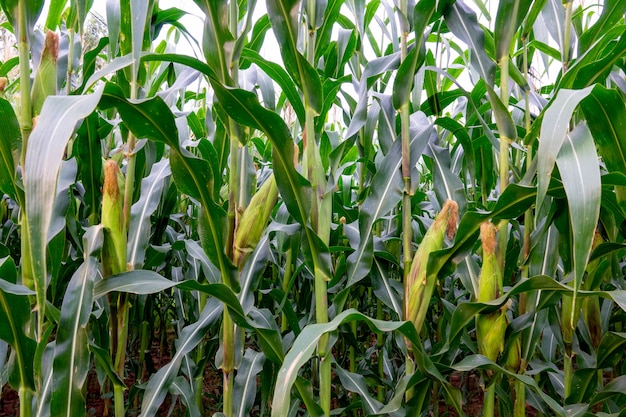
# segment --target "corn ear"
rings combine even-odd
[[[33,116],[39,115],[43,106],[45,100],[48,96],[57,94],[57,64],[59,49],[59,35],[52,31],[47,31],[45,41],[40,63],[36,72],[32,88],[31,97],[33,109]]]
[[[584,321],[590,334],[593,345],[597,349],[602,338],[602,326],[599,296],[590,296],[584,298],[582,302],[582,313]],[[587,274],[583,283],[583,289],[588,290],[598,290],[605,278],[607,270],[606,265],[601,262],[599,258],[588,263],[586,270]],[[601,234],[596,229],[592,246],[592,250],[598,247],[604,240]]]
[[[113,160],[107,160],[104,169],[104,179],[102,209],[102,217],[101,221],[104,228],[104,243],[102,251],[102,257],[103,273],[105,277],[111,275],[120,273],[126,270],[126,262],[127,240],[126,228],[124,223],[123,208],[122,175],[118,165]]]
[[[8,83],[8,79],[5,77],[0,77],[0,97],[4,97],[4,93],[7,85]]]
[[[235,233],[234,246],[234,262],[240,270],[246,258],[255,248],[261,237],[278,197],[278,190],[273,173],[267,179],[251,200],[250,203],[241,216]]]
[[[421,331],[437,279],[436,275],[428,276],[427,271],[429,257],[432,252],[442,249],[445,235],[452,238],[456,232],[456,227],[458,216],[458,206],[456,202],[448,199],[426,233],[414,256],[409,275],[405,284],[405,319],[413,322],[417,331]]]
[[[509,349],[506,354],[505,368],[512,372],[518,373],[521,369],[521,338],[517,336],[514,336],[514,340],[510,345]]]
[[[478,302],[489,302],[499,297],[502,293],[503,281],[503,277],[497,260],[496,251],[496,231],[494,226],[490,222],[486,222],[481,225],[480,237],[481,237],[483,256],[483,262],[479,280]],[[476,315],[476,333],[479,352],[483,355],[495,362],[502,351],[504,347],[504,338],[508,320],[506,314],[506,306],[501,309],[491,313]]]

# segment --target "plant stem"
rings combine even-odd
[[[495,381],[487,388],[484,395],[483,408],[483,417],[495,417]]]
[[[33,391],[29,388],[25,386],[20,385],[18,393],[19,395],[19,399],[20,417],[32,417],[32,407]]]
[[[223,379],[223,413],[228,417],[232,417],[233,403],[234,362],[235,331],[234,323],[227,309],[225,309],[223,315],[222,337],[223,353],[223,361],[222,365]]]
[[[567,400],[571,393],[571,385],[573,374],[573,356],[571,352],[565,352],[564,357],[564,399]]]
[[[515,379],[514,386],[515,394],[515,398],[513,416],[516,417],[526,417],[526,397],[525,384],[521,381]]]
[[[571,27],[572,25],[572,16],[573,0],[566,0],[568,1],[564,4],[566,12],[565,19],[564,35],[564,39],[562,47],[562,56],[563,74],[567,71],[571,57],[570,54]]]

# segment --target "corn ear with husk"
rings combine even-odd
[[[104,179],[101,222],[104,229],[104,242],[102,252],[102,257],[103,273],[105,277],[111,275],[118,274],[126,270],[127,236],[124,222],[123,207],[123,177],[118,165],[113,160],[106,160],[104,168]]]
[[[437,279],[436,275],[428,276],[427,271],[428,261],[431,253],[442,249],[446,233],[451,239],[456,232],[456,228],[458,216],[458,206],[456,202],[448,199],[426,233],[414,256],[409,275],[405,284],[405,319],[413,322],[417,331],[421,331]]]
[[[59,38],[58,34],[52,31],[47,31],[41,58],[40,63],[35,75],[31,91],[31,96],[33,111],[33,117],[39,115],[43,106],[45,100],[48,96],[57,94],[57,64],[59,49]]]
[[[261,237],[278,197],[278,190],[275,179],[273,174],[271,174],[252,198],[248,206],[244,211],[240,218],[235,234],[234,245],[234,264],[241,269],[247,256],[254,250]]]
[[[5,77],[0,77],[0,98],[4,97],[4,94],[6,87],[8,83],[8,79]]]
[[[500,297],[503,290],[503,276],[496,255],[496,230],[492,223],[486,222],[481,225],[480,235],[482,244],[483,260],[479,281],[477,301],[482,303],[491,301]],[[479,352],[483,355],[495,362],[502,351],[504,347],[504,338],[508,320],[506,314],[506,306],[494,312],[476,315],[476,334]]]

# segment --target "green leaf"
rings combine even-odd
[[[229,70],[232,59],[232,52],[234,41],[233,35],[230,31],[228,25],[228,17],[229,19],[228,6],[229,2],[226,0],[195,0],[196,4],[201,8],[206,15],[203,39],[203,49],[207,63],[213,70],[220,81],[225,84],[231,85],[232,83]]]
[[[26,217],[28,221],[29,249],[32,256],[32,272],[35,280],[34,284],[39,312],[42,316],[45,312],[47,270],[46,263],[46,246],[48,239],[48,232],[51,222],[55,198],[57,178],[67,143],[73,133],[78,122],[93,112],[104,90],[99,89],[96,93],[84,96],[51,96],[46,100],[37,124],[29,139],[25,162],[24,179],[26,206]]]
[[[250,327],[245,317],[245,314],[233,290],[221,283],[211,284],[200,284],[197,280],[173,281],[168,279],[153,271],[147,270],[133,270],[110,276],[97,282],[94,287],[94,294],[93,296],[95,300],[113,291],[120,292],[144,295],[157,293],[175,287],[188,291],[199,291],[216,298],[227,305],[230,310],[234,320],[239,325],[246,328]]]
[[[603,369],[615,365],[615,359],[619,359],[621,354],[623,356],[623,348],[626,343],[626,333],[608,332],[603,337],[598,348],[597,355],[597,369]]]
[[[415,358],[420,370],[441,383],[448,396],[449,400],[459,413],[461,412],[461,401],[460,394],[440,373],[424,352],[419,350],[421,343],[414,326],[409,322],[384,321],[372,319],[353,309],[338,314],[331,322],[323,324],[315,324],[306,326],[295,340],[284,361],[278,373],[272,404],[272,417],[283,417],[289,415],[291,389],[296,380],[298,371],[305,363],[309,361],[318,343],[320,337],[326,333],[334,331],[342,324],[354,321],[363,321],[373,330],[377,332],[389,332],[398,331],[414,345]]]
[[[589,96],[581,102],[581,107],[598,150],[609,172],[626,172],[626,109],[622,98],[616,90],[606,88],[600,85],[596,85]],[[623,211],[626,212],[626,186],[616,186],[616,197]]]
[[[300,26],[298,22],[300,0],[267,0],[266,6],[272,27],[279,44],[285,67],[293,79],[300,87],[304,95],[305,106],[311,108],[316,114],[320,114],[323,104],[323,91],[320,78],[316,70],[297,49],[299,28]]]
[[[200,201],[202,213],[201,218],[205,225],[204,248],[214,264],[219,267],[223,281],[234,289],[238,289],[238,284],[234,276],[235,268],[224,252],[224,232],[224,212],[213,200],[212,169],[207,161],[196,157],[185,149],[180,147],[178,140],[179,135],[174,116],[165,102],[159,97],[138,101],[131,102],[124,97],[120,87],[114,84],[108,83],[105,88],[100,106],[104,109],[116,107],[125,123],[137,138],[147,138],[168,144],[173,152],[170,156],[170,161],[175,183],[179,189]]]
[[[396,109],[400,109],[401,105],[408,105],[416,70],[417,71],[424,62],[424,55],[425,47],[424,38],[427,27],[431,17],[435,11],[436,2],[432,0],[420,0],[415,7],[414,15],[415,19],[413,27],[416,37],[414,40],[414,46],[402,63],[396,73],[393,90],[393,104]]]
[[[45,26],[46,28],[54,31],[60,26],[61,22],[61,16],[64,9],[67,3],[67,0],[51,0],[50,5],[48,9],[48,13]]]
[[[262,353],[247,349],[244,355],[241,363],[238,368],[234,383],[233,400],[235,407],[233,411],[233,416],[238,417],[245,417],[250,415],[250,412],[254,404],[257,392],[257,376],[262,369],[265,357]]]
[[[498,7],[494,31],[494,35],[496,47],[496,61],[500,62],[501,57],[508,56],[512,45],[513,37],[521,25],[524,19],[527,15],[533,0],[499,0]]]
[[[131,1],[130,4],[131,10],[130,10],[132,42],[132,55],[133,59],[132,64],[132,69],[131,88],[135,88],[137,87],[132,85],[137,82],[139,76],[141,55],[142,55],[144,39],[144,34],[148,12],[152,13],[152,11],[148,9],[150,2],[146,1]],[[81,20],[81,26],[84,21],[84,16]]]
[[[529,376],[511,372],[503,368],[484,356],[480,355],[472,355],[466,357],[462,360],[454,365],[453,368],[458,371],[467,372],[476,369],[483,369],[492,371],[496,373],[501,374],[520,381],[534,390],[549,407],[554,411],[556,415],[564,417],[567,415],[565,411],[555,400],[545,393],[543,391],[537,384],[534,379]]]
[[[488,85],[493,86],[495,77],[495,65],[491,58],[487,55],[484,40],[485,36],[483,31],[478,24],[476,14],[461,0],[457,0],[448,10],[445,16],[446,22],[451,31],[463,41],[467,44],[471,51],[471,61],[473,65]]]
[[[541,128],[539,146],[537,157],[538,161],[537,174],[537,194],[536,211],[540,213],[556,159],[564,141],[569,128],[571,118],[574,111],[578,104],[591,93],[593,86],[582,90],[567,90],[563,89],[559,90],[556,96],[545,110],[545,115],[542,121]]]
[[[596,22],[589,28],[582,33],[578,42],[578,47],[579,55],[581,55],[590,49],[597,39],[598,39],[616,24],[623,21],[623,17],[626,10],[626,3],[619,0],[604,0],[603,5],[602,12]]]
[[[173,395],[181,397],[187,413],[188,417],[199,417],[201,416],[194,394],[191,389],[190,383],[183,375],[175,377],[172,383],[169,388],[169,392]]]
[[[32,39],[34,26],[38,19],[43,9],[44,4],[44,0],[31,0],[27,1],[23,0],[0,0],[0,4],[9,22],[14,29],[14,33],[17,39],[20,39],[24,33],[26,39]],[[22,22],[25,22],[25,27],[21,27]],[[20,18],[21,15],[23,19]]]
[[[601,188],[600,169],[594,143],[589,130],[585,124],[579,124],[571,133],[567,135],[556,161],[561,175],[568,202],[573,243],[573,251],[574,287],[573,302],[575,306],[577,293],[581,285],[591,250],[600,210]],[[572,310],[571,325],[575,329],[574,312]]]
[[[305,117],[305,112],[303,103],[298,92],[286,71],[279,65],[265,59],[257,52],[248,48],[244,48],[242,52],[241,58],[249,61],[255,64],[280,86],[283,92],[289,101],[301,124],[304,125]]]
[[[74,149],[78,160],[79,174],[85,189],[85,202],[88,207],[88,211],[91,215],[95,224],[99,216],[102,194],[101,190],[103,181],[102,176],[103,168],[102,159],[101,133],[99,129],[101,123],[105,124],[104,120],[100,118],[97,114],[93,113],[86,118],[77,132],[77,137],[74,143]],[[106,129],[102,134],[107,134]]]
[[[16,153],[19,148],[19,143],[21,139],[21,133],[18,120],[9,101],[5,100],[4,98],[0,98],[0,125],[3,129],[0,129],[0,191],[4,193],[21,204],[23,201],[23,192],[18,186],[16,180],[16,162],[15,164]]]
[[[347,390],[358,394],[362,401],[363,406],[363,410],[366,415],[378,414],[383,406],[381,403],[370,395],[366,378],[362,375],[344,370],[344,369],[336,365],[335,370],[339,377],[343,387]]]
[[[11,345],[15,359],[15,364],[12,373],[9,377],[14,386],[23,386],[35,390],[33,367],[36,347],[36,342],[28,336],[25,332],[30,316],[30,305],[28,297],[33,293],[26,288],[15,284],[17,273],[15,264],[10,256],[6,255],[0,261],[0,270],[3,274],[0,280],[0,320],[3,324],[0,328],[0,339]]]
[[[142,180],[141,185],[140,198],[131,208],[131,215],[128,236],[128,263],[133,266],[133,269],[141,269],[145,258],[145,253],[149,243],[151,228],[150,220],[152,215],[156,210],[161,200],[164,189],[167,179],[171,174],[170,165],[168,159],[164,159],[153,165],[150,175]]]
[[[102,226],[95,226],[86,230],[84,238],[84,249],[85,257],[84,262],[73,276],[66,291],[61,309],[61,316],[56,339],[53,368],[54,376],[54,389],[51,401],[51,413],[56,416],[72,416],[81,410],[86,410],[86,403],[84,388],[90,366],[89,341],[87,327],[92,310],[93,302],[93,284],[98,271],[98,262],[94,256],[102,248],[103,232]]]

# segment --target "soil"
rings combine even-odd
[[[86,404],[87,416],[113,416],[112,400],[108,406],[98,380],[95,368],[92,368],[88,374],[87,381]],[[204,415],[210,415],[221,410],[220,396],[222,381],[221,371],[214,368],[211,363],[206,366],[203,388]],[[0,391],[0,417],[19,417],[19,394],[7,384]],[[173,405],[174,398],[168,393],[156,416],[169,416],[176,417],[185,415],[184,408],[177,400]],[[171,354],[167,348],[163,350],[160,348],[158,340],[154,340],[151,351],[151,361],[157,371],[171,360]],[[138,396],[128,405],[127,416],[132,417],[139,415],[141,401]],[[127,376],[125,380],[127,387],[132,387],[136,382],[136,376],[127,368]],[[112,397],[112,393],[108,393],[108,397]],[[128,395],[128,389],[125,394]]]

